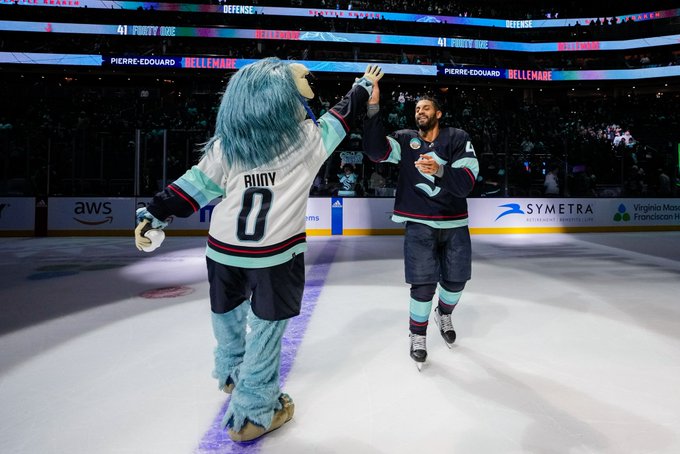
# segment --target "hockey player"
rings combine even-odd
[[[479,171],[477,159],[468,134],[462,130],[449,127],[441,128],[439,124],[442,112],[436,100],[426,96],[420,98],[415,109],[416,130],[399,130],[387,136],[379,114],[380,90],[376,84],[369,102],[367,117],[364,123],[363,150],[374,162],[399,163],[399,175],[392,221],[405,223],[404,253],[405,257],[405,279],[410,285],[410,355],[420,370],[427,358],[426,335],[433,298],[438,287],[439,298],[434,313],[441,335],[449,348],[457,337],[451,321],[451,314],[459,300],[466,283],[471,278],[471,249],[466,198],[472,190]]]
[[[293,417],[293,400],[279,389],[279,373],[281,341],[288,319],[299,314],[304,285],[305,222],[308,192],[319,168],[344,138],[357,114],[364,111],[373,85],[383,74],[379,67],[371,66],[340,101],[317,121],[305,120],[306,112],[314,117],[305,100],[315,97],[306,77],[310,74],[304,65],[268,58],[246,66],[233,75],[222,98],[217,116],[215,134],[206,144],[200,162],[154,197],[150,205],[137,211],[136,245],[143,250],[151,245],[145,234],[149,229],[164,228],[169,216],[187,217],[218,197],[222,198],[212,212],[206,250],[213,332],[216,339],[214,376],[220,388],[233,395],[222,423],[232,441],[249,441],[281,426]]]

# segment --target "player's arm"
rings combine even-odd
[[[445,190],[457,197],[463,198],[468,196],[471,192],[473,188],[479,172],[479,166],[477,158],[469,136],[465,134],[459,144],[457,150],[453,153],[454,158],[453,162],[441,165],[434,174],[435,178],[435,184]]]
[[[382,76],[382,69],[377,66],[369,65],[361,78],[357,79],[348,93],[326,113],[319,118],[318,124],[321,133],[322,139],[328,155],[332,153],[342,141],[349,132],[357,116],[366,111],[366,104],[373,90],[373,87]]]
[[[401,148],[399,142],[392,136],[387,136],[379,111],[379,107],[380,93],[379,84],[376,83],[369,101],[367,115],[364,121],[363,126],[362,147],[364,153],[374,162],[386,162],[399,163],[401,156]]]

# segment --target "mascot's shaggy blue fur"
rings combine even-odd
[[[218,140],[227,165],[240,165],[246,168],[254,168],[273,160],[286,151],[297,148],[303,139],[301,122],[305,117],[305,111],[295,82],[289,64],[274,58],[267,58],[256,63],[245,66],[232,77],[222,98],[217,115],[215,134],[203,148],[207,153]]]
[[[214,333],[218,343],[215,353],[215,368],[214,375],[222,386],[233,383],[235,387],[229,407],[221,424],[236,432],[240,431],[247,421],[264,428],[271,427],[274,412],[281,409],[279,379],[281,340],[288,320],[270,321],[259,319],[250,309],[246,302],[237,308],[224,314],[212,314]],[[246,335],[246,320],[251,329]]]

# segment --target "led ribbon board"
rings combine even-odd
[[[680,66],[671,66],[635,69],[582,71],[541,71],[460,66],[449,66],[390,64],[380,64],[386,74],[409,76],[500,79],[544,82],[561,81],[630,80],[680,76]],[[96,55],[0,52],[0,64],[25,64],[71,66],[110,66],[215,70],[236,70],[258,60],[217,57],[175,56],[106,56]],[[305,59],[304,63],[312,72],[351,73],[362,73],[365,69],[366,62],[309,61]]]
[[[680,76],[680,66],[669,66],[633,69],[609,70],[572,70],[535,70],[490,68],[466,66],[455,66],[445,65],[437,67],[437,74],[441,77],[496,79],[530,81],[544,82],[561,81],[586,81],[609,80],[621,80],[644,79]]]
[[[115,9],[136,10],[140,8],[146,10],[211,13],[282,16],[299,17],[335,17],[343,19],[376,19],[405,22],[437,23],[457,25],[519,29],[557,27],[569,27],[577,24],[588,25],[597,17],[585,18],[514,20],[464,17],[458,16],[430,15],[376,11],[303,8],[238,5],[224,4],[220,5],[119,1],[81,0],[0,0],[0,4],[15,4],[29,6],[74,7],[84,7],[98,9]],[[637,13],[628,15],[615,16],[620,23],[630,19],[637,22],[667,18],[680,16],[680,8],[667,10]]]
[[[186,27],[143,25],[117,25],[5,21],[0,21],[0,31],[109,35],[161,37],[188,37],[238,39],[282,40],[312,42],[329,42],[359,44],[406,45],[426,47],[524,52],[592,51],[625,50],[677,45],[680,41],[680,34],[639,39],[608,41],[533,43],[497,41],[464,38],[434,37],[377,34],[284,30],[240,29],[209,27]]]

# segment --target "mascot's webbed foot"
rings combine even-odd
[[[246,442],[254,440],[270,432],[279,428],[284,424],[292,419],[294,412],[294,404],[291,398],[286,394],[281,394],[278,401],[282,404],[282,408],[275,412],[270,427],[266,429],[247,420],[239,432],[229,428],[228,433],[230,439],[236,442]]]

